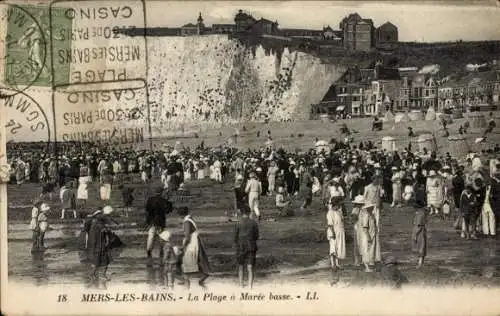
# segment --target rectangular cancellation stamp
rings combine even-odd
[[[140,145],[150,139],[150,132],[147,84],[144,80],[121,80],[115,81],[61,85],[57,86],[54,91],[54,118],[56,129],[56,139],[63,142],[92,142],[109,144],[114,146],[133,145]]]
[[[52,82],[54,86],[78,83],[113,81],[117,83],[121,80],[141,79],[145,80],[147,76],[147,49],[145,37],[132,38],[120,33],[118,29],[145,29],[145,19],[144,2],[135,0],[123,1],[73,1],[63,0],[50,3],[50,26],[51,30],[50,45],[52,73]]]
[[[147,49],[145,37],[131,38],[120,33],[119,29],[145,29],[144,1],[112,1],[108,2],[90,1],[55,1],[50,4],[50,26],[51,30],[50,49],[53,92],[53,106],[55,139],[63,141],[104,141],[119,145],[140,143],[150,138],[149,107],[147,81]],[[69,104],[72,110],[68,111]]]

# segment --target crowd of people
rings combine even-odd
[[[463,157],[440,156],[431,151],[414,152],[407,149],[390,152],[375,147],[373,143],[362,141],[359,145],[331,140],[329,150],[313,148],[305,152],[289,152],[269,146],[258,149],[242,151],[229,147],[208,148],[202,143],[196,148],[170,148],[163,150],[115,150],[90,144],[71,144],[59,149],[58,155],[19,149],[9,154],[8,159],[11,164],[12,185],[22,185],[27,181],[40,183],[41,192],[33,207],[31,227],[33,231],[33,249],[43,248],[52,195],[59,188],[61,203],[61,219],[68,210],[77,218],[77,210],[85,215],[86,248],[95,269],[92,275],[98,281],[107,278],[105,274],[111,258],[109,252],[120,245],[119,238],[112,233],[113,222],[110,217],[116,207],[109,206],[110,195],[114,192],[121,194],[126,217],[133,200],[133,194],[126,184],[133,176],[147,184],[154,178],[161,178],[161,184],[147,200],[146,207],[147,240],[146,247],[147,257],[152,258],[154,245],[161,241],[160,261],[166,272],[165,285],[172,286],[176,272],[180,273],[182,282],[189,285],[192,274],[201,275],[199,282],[202,287],[210,272],[208,257],[195,220],[182,200],[169,200],[164,193],[169,191],[169,196],[180,196],[190,182],[208,178],[220,183],[234,181],[234,214],[225,214],[237,218],[234,239],[237,251],[239,283],[244,284],[243,275],[247,266],[249,278],[248,285],[253,284],[260,221],[281,216],[293,216],[295,212],[293,200],[300,200],[300,209],[306,213],[321,210],[311,210],[311,204],[314,199],[319,200],[326,214],[325,224],[333,283],[337,281],[337,272],[346,256],[346,217],[352,217],[354,235],[353,254],[355,265],[361,265],[367,273],[382,264],[392,264],[391,258],[382,259],[380,245],[381,217],[385,216],[384,207],[396,208],[404,206],[415,208],[414,226],[412,234],[412,249],[416,254],[417,267],[424,265],[427,249],[426,227],[429,216],[436,216],[453,224],[459,237],[467,239],[495,238],[500,220],[500,164],[497,152],[469,153]],[[183,221],[184,238],[181,245],[173,246],[165,223],[167,216],[175,210]],[[89,182],[99,182],[102,207],[96,210],[85,209]],[[260,200],[266,195],[275,198],[275,209],[261,209]]]

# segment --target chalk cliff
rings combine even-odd
[[[346,66],[321,63],[320,59],[302,52],[290,52],[286,47],[282,53],[268,52],[261,46],[248,47],[235,40],[223,35],[209,35],[186,37],[156,37],[148,38],[148,51],[150,102],[153,125],[173,122],[177,123],[255,121],[271,120],[276,121],[291,119],[307,119],[309,115],[309,105],[321,101],[329,86],[345,72]]]

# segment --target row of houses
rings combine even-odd
[[[320,103],[311,106],[311,117],[316,118],[322,114],[333,115],[339,113],[345,113],[353,116],[380,115],[389,110],[394,111],[401,111],[426,110],[431,107],[438,111],[444,111],[458,108],[464,111],[467,107],[473,110],[495,110],[500,104],[499,100],[500,90],[500,72],[495,69],[479,72],[470,73],[463,76],[452,76],[440,79],[435,75],[427,73],[421,73],[416,67],[396,68],[387,68],[378,64],[372,69],[361,69],[357,67],[351,68],[336,82],[331,86]]]
[[[214,24],[210,27],[205,26],[203,18],[200,12],[196,23],[188,23],[179,28],[175,28],[171,29],[172,35],[185,36],[216,34],[233,34],[250,33],[260,35],[268,35],[290,39],[299,39],[303,41],[320,42],[333,46],[342,47],[347,50],[356,51],[369,51],[375,46],[381,46],[393,44],[398,42],[398,30],[396,26],[389,21],[376,28],[372,20],[362,18],[358,13],[353,13],[344,18],[339,25],[339,30],[335,30],[328,25],[319,30],[309,29],[298,29],[286,28],[280,29],[277,21],[272,21],[264,18],[256,19],[252,15],[239,10],[234,19],[235,24]]]

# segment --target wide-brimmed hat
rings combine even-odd
[[[167,230],[163,230],[159,235],[159,237],[163,240],[167,242],[170,241],[171,235],[171,233]]]
[[[377,206],[376,205],[372,203],[367,203],[369,204],[366,204],[361,208],[366,209],[373,207]]]
[[[360,195],[357,195],[352,202],[354,204],[365,204],[364,196]]]
[[[103,210],[102,209],[104,215],[108,215],[112,213],[114,211],[113,207],[112,207],[108,205],[104,207]]]

